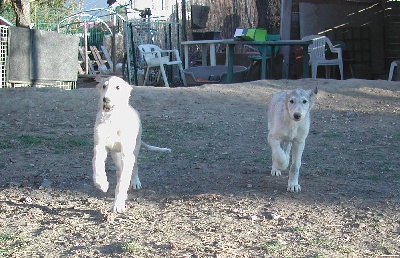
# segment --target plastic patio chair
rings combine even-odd
[[[395,80],[399,80],[400,78],[400,70],[399,68],[400,60],[394,60],[396,61],[392,61],[391,64],[389,74],[388,81],[392,81],[394,73],[395,67],[397,71],[397,72]]]
[[[315,35],[309,35],[311,36],[306,36],[301,39],[306,40],[313,40],[313,43],[308,48],[310,56],[310,62],[312,74],[312,78],[317,78],[317,72],[318,66],[334,66],[338,65],[341,77],[341,80],[343,80],[343,68],[342,49],[333,47],[332,43],[331,43],[330,39],[325,36]],[[327,49],[331,52],[337,55],[337,58],[329,59],[326,58],[326,51]],[[330,78],[330,67],[325,67],[326,78]]]
[[[165,86],[169,88],[169,85],[164,66],[167,65],[178,65],[180,72],[180,76],[182,80],[184,85],[187,86],[186,79],[183,72],[182,62],[180,58],[178,50],[163,50],[156,45],[150,44],[143,44],[138,46],[139,51],[147,66],[145,76],[144,82],[143,86],[145,86],[147,82],[149,76],[149,72],[151,68],[155,67],[159,67],[161,73],[158,74],[157,82],[159,80],[162,73]]]

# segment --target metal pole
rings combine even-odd
[[[183,36],[182,34],[183,41],[186,41],[187,39],[187,33],[186,26],[187,28],[186,24],[187,22],[186,13],[186,1],[184,0],[182,0],[182,32]]]
[[[87,74],[89,74],[89,61],[87,57],[88,57],[88,50],[87,52],[88,47],[88,43],[87,26],[87,21],[84,21],[84,55],[83,60],[84,58],[85,72]]]
[[[131,36],[132,51],[132,55],[134,66],[134,82],[138,87],[138,80],[137,76],[138,72],[137,65],[136,50],[136,46],[134,42],[134,36],[133,25],[132,23],[130,24]]]
[[[112,61],[112,66],[113,64],[112,70],[115,74],[116,62],[116,14],[114,14],[113,17],[112,35],[111,49]]]
[[[290,40],[291,22],[292,0],[282,0],[281,7],[281,27],[280,32],[282,41],[283,40]],[[289,75],[289,70],[290,46],[282,46],[281,51],[281,52],[283,56],[282,77],[284,79],[288,79]]]

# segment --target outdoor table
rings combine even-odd
[[[189,68],[189,45],[201,45],[202,57],[202,64],[203,66],[207,66],[207,45],[209,45],[210,51],[210,65],[212,66],[216,66],[216,50],[215,45],[219,43],[222,43],[223,40],[198,40],[194,41],[184,41],[180,44],[184,46],[184,47],[185,69]]]
[[[297,45],[302,47],[303,51],[303,73],[302,78],[309,78],[309,62],[308,45],[312,44],[312,40],[289,40],[267,41],[247,41],[229,40],[225,40],[221,43],[227,45],[227,63],[228,67],[227,82],[232,84],[233,74],[233,67],[234,49],[235,45],[256,45],[261,47],[261,55],[262,59],[261,64],[261,78],[262,80],[266,79],[266,72],[267,46],[271,46],[271,73],[273,73],[274,65],[275,47],[279,46],[288,45]]]

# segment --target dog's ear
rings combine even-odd
[[[97,76],[95,80],[99,83],[96,85],[96,89],[98,90],[101,89],[105,82],[106,82],[106,78],[98,76]]]
[[[287,112],[289,109],[289,107],[288,107],[290,99],[289,100],[290,96],[290,91],[285,91],[281,93],[286,95],[284,95],[285,100],[284,102],[284,106]]]
[[[312,91],[314,94],[315,96],[318,92],[318,90],[317,85],[313,91]]]
[[[315,89],[307,91],[309,92],[310,102],[310,107],[311,109],[314,105],[315,103],[315,96],[318,92],[318,88],[316,86]]]
[[[103,80],[103,77],[102,77],[98,75],[95,77],[95,81],[100,82]]]
[[[129,93],[130,95],[132,88],[132,87],[127,81],[123,80],[124,84],[124,86]]]

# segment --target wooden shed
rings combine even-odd
[[[281,34],[288,35],[293,39],[298,39],[304,36],[317,34],[327,36],[334,41],[340,41],[345,43],[345,51],[354,69],[355,77],[369,79],[374,79],[385,78],[391,61],[400,59],[400,1],[386,0],[282,0]],[[284,16],[285,13],[292,14]]]

